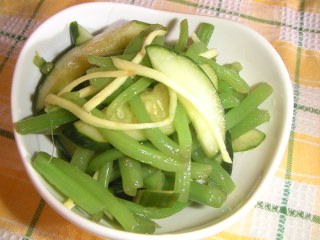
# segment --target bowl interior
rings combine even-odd
[[[178,214],[169,218],[158,221],[161,226],[154,237],[156,239],[158,234],[166,234],[167,239],[185,238],[186,234],[193,239],[202,238],[218,232],[228,226],[254,205],[263,188],[273,174],[283,155],[286,147],[291,122],[292,106],[292,91],[289,76],[283,63],[278,55],[268,42],[255,32],[240,24],[218,18],[163,12],[132,6],[109,3],[91,3],[79,5],[65,10],[55,15],[42,24],[30,37],[26,43],[19,57],[14,75],[12,90],[12,114],[14,122],[31,114],[31,96],[40,77],[38,69],[33,65],[32,60],[36,51],[47,60],[53,59],[56,55],[70,45],[68,25],[71,21],[77,21],[91,32],[99,31],[108,26],[107,31],[129,20],[135,19],[152,23],[159,23],[170,26],[171,30],[168,38],[172,40],[177,39],[179,28],[179,21],[185,18],[189,21],[190,32],[196,28],[200,22],[206,21],[215,24],[215,30],[210,46],[218,49],[218,63],[229,63],[238,60],[244,68],[241,74],[250,85],[254,85],[260,82],[268,82],[274,89],[273,95],[261,107],[270,111],[271,119],[269,123],[264,124],[261,128],[268,136],[261,146],[251,151],[235,154],[233,177],[237,187],[222,208],[214,209],[207,207],[189,207]],[[91,222],[63,208],[62,204],[58,201],[59,197],[36,173],[30,165],[30,159],[34,152],[41,150],[51,153],[54,148],[47,138],[39,135],[20,136],[16,134],[17,143],[26,169],[35,186],[46,201],[63,216],[78,225],[98,235],[121,239],[125,235],[126,239],[147,239],[146,236],[138,236],[113,229],[106,231],[105,227]],[[151,236],[147,236],[149,240]]]

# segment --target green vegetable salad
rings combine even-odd
[[[44,179],[64,196],[66,208],[81,210],[95,222],[107,221],[127,231],[148,234],[152,234],[158,226],[153,220],[171,216],[195,202],[215,208],[220,208],[236,187],[231,177],[234,152],[246,151],[258,146],[266,138],[266,134],[256,128],[270,119],[269,112],[258,107],[272,94],[272,87],[266,83],[261,83],[251,88],[241,76],[242,65],[237,62],[222,65],[216,62],[217,49],[207,47],[214,32],[214,26],[208,23],[201,23],[195,32],[189,33],[188,20],[181,20],[180,25],[180,34],[175,44],[166,40],[167,30],[165,26],[136,21],[132,21],[109,33],[104,32],[94,36],[76,22],[70,23],[70,30],[73,47],[52,64],[35,53],[34,62],[39,68],[43,76],[36,91],[34,102],[34,115],[15,123],[16,131],[21,134],[45,134],[52,138],[57,151],[55,156],[42,152],[36,152],[31,162],[33,167]]]

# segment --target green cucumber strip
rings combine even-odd
[[[230,131],[227,131],[226,134],[226,146],[228,151],[231,158],[232,160],[234,156],[234,152],[232,146],[232,141]],[[216,159],[221,165],[226,172],[231,176],[233,168],[233,163],[228,163],[224,161],[220,160],[219,162],[219,157],[216,158]]]
[[[223,168],[221,164],[219,164],[215,159],[214,161],[208,162],[206,163],[209,164],[210,164],[212,168],[212,170],[209,177],[219,188],[220,189],[228,194],[230,194],[234,190],[236,186],[234,182],[227,171]]]
[[[191,165],[191,176],[192,180],[206,180],[210,174],[212,170],[212,168],[210,164],[208,164],[197,162],[192,162]]]
[[[113,64],[112,59],[110,56],[104,56],[88,55],[87,58],[88,58],[88,62],[99,67],[100,67],[101,71],[111,70],[115,70],[116,69]],[[117,55],[115,54],[111,56],[116,56],[122,59],[128,60],[130,61],[135,57],[136,53],[132,53],[128,54],[122,54]],[[95,71],[99,70],[99,68],[98,67]],[[89,72],[86,73],[90,73],[92,70]]]
[[[57,148],[57,153],[59,157],[67,160],[70,161],[75,151],[78,147],[75,143],[68,138],[62,134],[58,134],[60,135],[55,135],[53,139],[55,147]]]
[[[146,29],[140,32],[137,36],[133,38],[127,46],[125,50],[124,49],[124,54],[127,54],[138,53],[141,49],[144,43],[146,37],[152,32],[158,30],[166,30],[166,29],[163,25],[157,24],[152,24]]]
[[[94,78],[89,80],[90,84],[96,88],[97,90],[97,92],[102,90],[104,88],[114,80],[114,78],[110,77],[102,77],[98,78]],[[105,69],[97,69],[97,71],[101,71]],[[101,67],[99,68],[103,68],[105,67]]]
[[[235,184],[232,179],[230,175],[219,163],[216,159],[212,158],[208,158],[205,154],[199,142],[196,137],[193,137],[192,159],[196,162],[207,164],[211,166],[211,170],[210,174],[208,178],[215,182],[218,187],[222,190],[227,193],[231,193],[235,188]],[[233,152],[231,151],[230,150],[228,145],[228,151],[230,151],[230,157],[233,157]],[[227,144],[229,145],[228,141]]]
[[[133,159],[126,157],[118,160],[119,167],[121,175],[122,180],[122,184],[124,192],[125,193],[130,196],[136,196],[137,192],[137,188],[138,189],[143,187],[143,179],[142,174],[141,163]]]
[[[201,69],[205,72],[213,84],[217,91],[218,91],[219,87],[219,82],[217,76],[214,71],[210,66],[211,65],[205,64],[200,64]]]
[[[236,125],[230,129],[231,139],[233,140],[239,137],[249,131],[269,121],[270,119],[270,115],[268,110],[255,109],[249,114],[240,122]]]
[[[32,134],[38,133],[49,134],[53,133],[55,129],[63,125],[64,124],[72,122],[78,119],[77,118],[77,117],[68,111],[64,109],[56,109],[58,110],[51,111],[47,113],[39,115],[26,118],[19,121],[14,124],[15,128],[15,129],[18,133],[23,135]]]
[[[109,183],[111,182],[113,171],[113,161],[109,161],[111,162],[106,162],[100,169],[99,167],[98,174],[98,178],[97,180],[103,187],[108,188]]]
[[[190,185],[191,179],[191,163],[190,161],[184,171],[179,171],[175,173],[175,180],[174,191],[179,194],[178,199],[178,201],[183,202],[187,202],[189,198]]]
[[[187,19],[183,19],[180,23],[180,28],[179,37],[175,46],[175,51],[180,52],[184,52],[186,48],[189,36],[188,24],[188,20]]]
[[[96,142],[106,142],[97,129],[95,128],[91,125],[84,122],[80,120],[74,123],[74,125],[75,129],[82,134],[88,137]]]
[[[224,64],[223,67],[229,68],[235,70],[236,72],[240,72],[243,68],[243,67],[240,62],[231,62],[233,63]]]
[[[214,61],[200,56],[199,58],[199,62],[202,63],[206,63],[210,65],[212,67],[216,74],[219,80],[221,80],[225,81],[231,86],[238,92],[243,93],[247,93],[249,90],[249,86],[241,77],[238,72],[234,71],[234,70],[220,65]]]
[[[224,93],[220,93],[219,95],[221,100],[222,105],[224,109],[228,109],[233,108],[239,105],[240,104],[240,100],[235,96],[231,93],[225,92]]]
[[[189,120],[186,112],[180,102],[178,102],[174,119],[174,124],[176,131],[178,139],[178,143],[180,148],[180,151],[181,161],[184,161],[189,162],[191,158],[192,144],[192,137],[189,125]]]
[[[264,82],[257,85],[257,87],[243,100],[241,102],[237,107],[233,108],[225,114],[226,125],[227,131],[236,125],[255,109],[272,94],[273,90],[271,86],[267,83]]]
[[[89,130],[87,129],[82,129],[81,132],[77,130],[75,126],[74,125],[70,125],[70,126],[65,127],[62,132],[65,136],[74,142],[79,146],[83,148],[89,149],[97,151],[101,151],[106,149],[110,147],[110,145],[105,141],[96,141],[89,136],[86,135],[89,133],[85,132]]]
[[[212,157],[216,155],[220,151],[220,147],[217,141],[216,137],[209,129],[211,130],[213,126],[204,118],[200,115],[197,109],[198,108],[193,107],[189,102],[181,97],[179,97],[180,102],[183,103],[184,106],[188,106],[188,117],[189,117],[194,128],[196,130],[197,136],[206,154],[210,157]],[[224,138],[224,132],[225,131],[221,132],[221,138],[225,139]]]
[[[112,115],[114,111],[127,102],[132,98],[137,95],[148,87],[154,81],[148,78],[143,77],[141,78],[140,78],[129,86],[120,94],[114,100],[107,108],[107,115],[110,116]]]
[[[116,90],[109,96],[103,101],[101,105],[106,105],[106,106],[111,104],[117,97],[118,95],[122,93],[124,89],[123,90],[123,86],[121,86]]]
[[[104,217],[105,213],[101,211],[102,212],[98,212],[92,215],[91,214],[90,220],[92,220],[92,221],[97,223]]]
[[[166,154],[173,157],[177,155],[180,151],[179,146],[166,135],[158,128],[151,128],[147,129],[143,129],[143,131],[148,140],[161,151]],[[141,99],[140,96],[134,96],[129,100],[129,104],[138,121],[141,123],[146,122],[151,122],[151,119],[148,112],[147,111],[144,104]]]
[[[220,208],[226,200],[227,196],[227,194],[223,191],[217,188],[214,188],[207,185],[202,184],[195,182],[191,181],[190,192],[190,200],[206,205],[210,206],[214,208]]]
[[[160,171],[160,170],[151,166],[146,164],[142,164],[142,170],[143,176],[144,178],[159,171]],[[154,146],[149,142],[142,142],[141,144],[145,145],[146,144],[150,146],[150,147]]]
[[[266,137],[266,134],[257,129],[253,129],[249,131],[237,138],[232,141],[232,146],[234,151],[237,152],[247,151],[257,147],[258,146],[263,142]]]
[[[150,33],[155,31],[158,30],[166,30],[166,27],[162,26],[164,25],[156,24],[152,24],[146,29],[140,32],[137,36],[133,38],[126,48],[124,52],[124,54],[137,53],[140,51],[143,46],[144,42],[146,38]],[[157,37],[152,41],[159,41],[159,42],[163,41],[163,39],[162,37],[158,38]]]
[[[121,175],[120,171],[118,167],[116,167],[111,173],[110,182],[114,181],[118,179],[120,179]],[[121,188],[123,191],[122,187],[121,185]]]
[[[153,221],[147,218],[134,214],[134,217],[137,223],[137,226],[135,228],[135,232],[140,233],[148,234],[152,234],[156,231],[154,230],[160,226]]]
[[[179,202],[175,202],[172,207],[161,208],[157,207],[146,207],[136,203],[122,199],[119,200],[134,214],[147,218],[154,219],[160,219],[168,217],[173,215],[181,211],[192,203],[191,201],[183,203]]]
[[[124,154],[141,162],[169,172],[175,172],[183,170],[185,168],[185,164],[180,162],[173,158],[156,149],[140,144],[139,142],[120,131],[113,130],[107,129],[98,129],[107,141]]]
[[[163,188],[165,180],[165,176],[162,171],[158,170],[157,171],[152,173],[148,175],[143,178],[143,187],[146,189],[160,190]]]
[[[152,42],[152,44],[164,46],[166,44],[165,40],[165,36],[157,35],[159,36],[156,36]],[[145,65],[146,67],[147,65],[145,61],[144,59],[141,63]],[[146,57],[145,59],[147,59]],[[147,62],[149,62],[148,60]]]
[[[94,195],[92,195],[92,188],[84,188],[84,186],[80,184],[74,176],[74,171],[76,175],[77,174],[81,173],[81,176],[86,179],[90,178],[89,182],[93,180],[93,179],[71,165],[65,161],[58,158],[52,158],[49,154],[42,152],[38,152],[35,156],[31,163],[35,170],[43,176],[48,182],[56,187],[60,191],[65,195],[70,198],[79,206],[83,209],[90,214],[93,214],[101,211],[105,211],[106,207],[101,199]],[[66,171],[62,171],[63,168]]]
[[[141,205],[145,207],[149,207],[166,208],[172,207],[176,202],[178,198],[178,194],[173,191],[163,190],[146,190],[142,189],[144,190],[139,190],[136,197],[134,198],[134,202]]]
[[[191,160],[192,142],[192,138],[189,126],[189,122],[187,114],[182,105],[178,102],[175,116],[174,120],[174,124],[176,131],[178,139],[180,150],[180,157],[181,161],[186,162],[186,167],[184,171],[177,172],[175,175],[175,180],[174,191],[179,193],[178,201],[183,202],[187,202],[189,198],[190,185],[191,177]]]
[[[85,172],[87,168],[88,164],[92,158],[95,153],[95,152],[89,149],[78,147],[75,151],[71,159],[70,164],[74,166],[83,172]]]
[[[188,48],[185,54],[185,55],[193,60],[193,61],[198,62],[199,62],[199,58],[201,53],[206,52],[208,49],[206,45],[202,42],[196,42],[189,46]]]
[[[209,23],[201,22],[196,33],[197,36],[200,40],[202,42],[206,45],[209,43],[213,33],[214,29],[214,25],[213,25]]]
[[[97,171],[107,163],[125,157],[125,155],[118,150],[113,148],[111,149],[109,149],[95,156],[89,163],[87,169],[87,173],[91,175],[92,174]]]
[[[226,93],[231,94],[236,98],[238,98],[240,102],[241,101],[249,94],[245,93],[240,93],[235,91],[226,81],[220,80],[219,81],[219,93],[222,94]]]

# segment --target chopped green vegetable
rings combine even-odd
[[[78,118],[68,111],[64,109],[57,109],[44,114],[43,114],[30,117],[27,118],[19,121],[15,123],[15,128],[18,133],[23,135],[30,134],[40,133],[45,134],[50,134],[54,132],[54,130],[63,125],[72,122]]]
[[[75,150],[75,151],[71,159],[70,164],[73,165],[80,170],[84,172],[86,171],[88,164],[92,158],[95,152],[91,150],[79,147]]]
[[[126,231],[148,234],[154,233],[157,224],[150,219],[159,219],[171,216],[195,202],[215,208],[220,208],[237,186],[232,177],[233,159],[237,157],[236,152],[247,151],[260,145],[267,136],[258,127],[270,120],[269,111],[261,108],[262,104],[272,93],[272,87],[266,83],[261,83],[254,87],[250,87],[241,76],[242,65],[238,62],[223,64],[218,63],[218,50],[210,47],[215,27],[208,23],[203,23],[189,36],[188,22],[186,18],[180,22],[180,32],[177,42],[166,42],[167,28],[161,25],[132,21],[110,33],[93,36],[75,21],[70,24],[70,32],[74,46],[57,61],[54,68],[50,69],[50,64],[37,54],[34,58],[34,62],[46,76],[44,81],[36,91],[36,109],[45,113],[23,119],[15,123],[16,131],[20,134],[44,134],[52,138],[57,149],[58,158],[43,152],[36,152],[31,162],[35,170],[60,194],[66,199],[64,206],[70,209],[77,207],[93,221],[107,220],[113,225],[118,225]]]
[[[189,20],[185,19],[180,22],[180,32],[179,37],[175,46],[175,51],[180,52],[184,52],[187,46],[187,42],[189,37],[188,26],[188,21]]]
[[[126,194],[130,196],[136,196],[137,192],[138,189],[143,187],[143,182],[142,171],[140,162],[136,161],[133,159],[127,157],[119,159],[119,167],[122,179],[123,189]]]
[[[191,201],[184,203],[179,202],[175,202],[173,206],[164,208],[154,207],[146,207],[136,203],[129,201],[121,199],[120,200],[129,210],[135,214],[148,218],[153,219],[160,219],[168,217],[174,214],[179,212],[191,204]]]
[[[220,65],[214,61],[209,61],[211,60],[203,57],[200,57],[200,62],[206,63],[210,65],[214,70],[218,78],[227,82],[231,86],[238,92],[243,93],[247,93],[249,90],[249,86],[245,81],[239,74],[239,73],[234,70]]]
[[[214,29],[214,25],[213,25],[209,23],[201,22],[203,23],[200,23],[196,34],[200,41],[207,45],[208,45],[209,42],[213,33]]]
[[[255,109],[267,98],[271,95],[273,90],[271,86],[267,83],[260,83],[241,103],[236,107],[227,112],[225,117],[226,119],[226,128],[229,129],[233,127],[243,119],[250,113]]]
[[[217,188],[211,187],[207,185],[202,184],[195,182],[191,182],[190,191],[190,200],[213,207],[214,208],[218,208],[222,206],[222,205],[225,201],[227,197],[227,194],[223,191]]]

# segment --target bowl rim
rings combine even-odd
[[[255,190],[247,200],[239,208],[234,210],[232,214],[219,222],[201,229],[192,230],[179,233],[165,233],[150,235],[145,235],[118,230],[113,228],[100,225],[84,218],[75,213],[70,211],[66,214],[64,207],[49,191],[41,182],[41,178],[35,171],[24,157],[26,153],[22,141],[23,136],[19,135],[14,129],[14,134],[20,155],[25,168],[33,184],[43,199],[62,216],[76,225],[94,234],[101,236],[110,237],[116,239],[139,239],[143,240],[150,239],[182,239],[195,239],[207,237],[220,232],[234,223],[238,220],[253,207],[265,187],[270,181],[271,177],[275,172],[285,152],[289,137],[293,112],[293,92],[290,78],[285,66],[279,54],[267,40],[261,35],[252,29],[240,23],[227,19],[209,16],[216,22],[228,22],[247,32],[252,35],[266,47],[273,56],[276,62],[283,79],[283,84],[289,89],[287,93],[287,105],[284,124],[285,128],[282,129],[282,136],[281,141],[274,155],[275,158],[265,171],[265,177],[261,179]],[[106,2],[93,2],[89,3],[84,3],[72,6],[54,14],[43,22],[29,37],[23,47],[18,57],[13,77],[11,93],[11,105],[13,122],[17,121],[18,114],[15,111],[15,102],[14,98],[16,89],[19,81],[17,78],[18,73],[23,62],[23,57],[26,53],[29,44],[33,39],[35,35],[42,31],[49,22],[54,21],[65,14],[76,9],[82,9],[93,6],[97,7],[109,6],[111,7],[120,5],[127,8],[142,9],[145,11],[163,12],[160,10],[145,8],[126,4]],[[176,13],[176,17],[190,17],[190,14],[180,13]],[[88,228],[90,225],[91,231]]]

